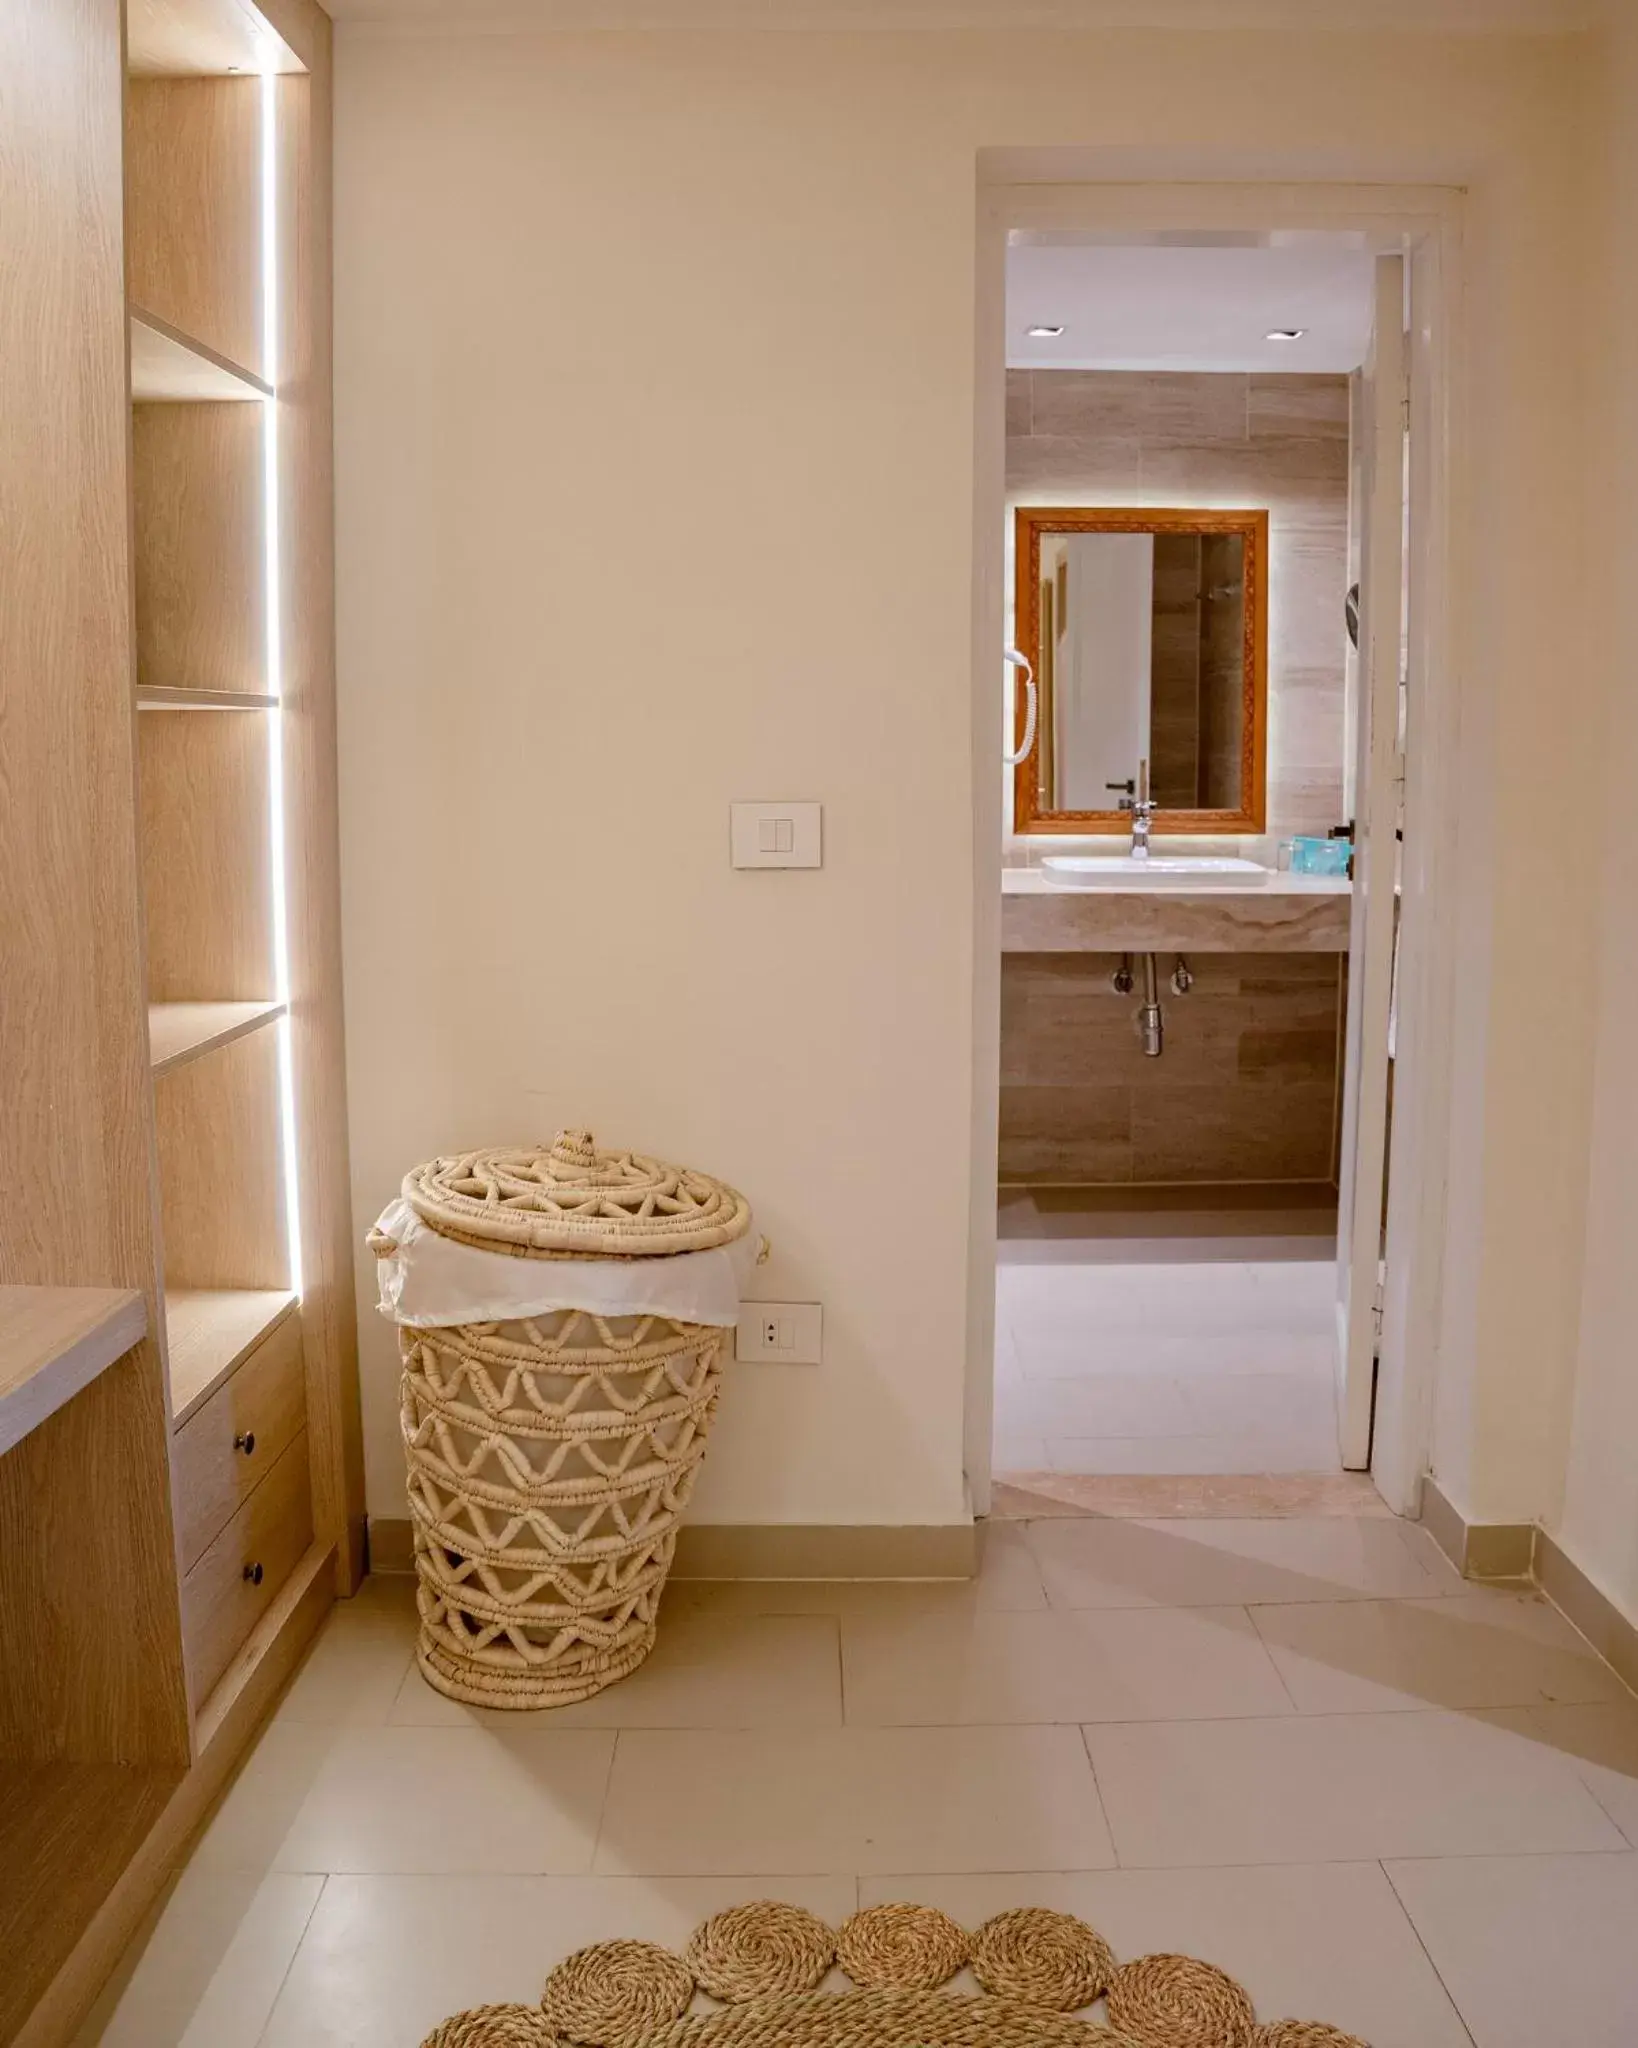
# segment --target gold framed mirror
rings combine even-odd
[[[1039,696],[1034,743],[1015,769],[1014,830],[1022,834],[1122,834],[1132,823],[1121,803],[1136,796],[1145,763],[1156,833],[1249,834],[1266,830],[1267,724],[1268,514],[1266,510],[1153,510],[1021,506],[1015,511],[1015,644],[1032,666]],[[1014,747],[1022,746],[1027,720],[1026,692],[1018,691]]]

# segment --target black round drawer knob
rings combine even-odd
[[[264,1575],[264,1566],[259,1562],[251,1564],[246,1564],[243,1569],[243,1576],[244,1580],[258,1587],[263,1581]]]
[[[256,1443],[255,1432],[247,1432],[234,1438],[234,1448],[248,1457],[254,1454]]]

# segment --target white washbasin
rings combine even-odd
[[[1041,864],[1048,881],[1055,886],[1076,889],[1179,889],[1259,887],[1268,882],[1269,870],[1252,861],[1231,857],[1152,855],[1145,859],[1102,855],[1094,856],[1045,856]]]

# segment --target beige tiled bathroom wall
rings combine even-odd
[[[1269,833],[1322,833],[1343,821],[1344,707],[1346,640],[1343,609],[1348,580],[1349,387],[1346,376],[1013,370],[1007,378],[1007,491],[1009,504],[1264,508],[1270,513]]]

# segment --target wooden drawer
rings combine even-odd
[[[300,1313],[286,1315],[176,1435],[173,1465],[183,1571],[189,1571],[287,1449],[305,1423],[305,1392]]]
[[[307,1437],[302,1429],[184,1579],[182,1600],[185,1650],[197,1702],[207,1696],[312,1541],[312,1524]]]

